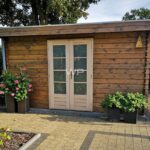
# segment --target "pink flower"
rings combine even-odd
[[[11,96],[14,97],[16,95],[13,93],[11,93]]]
[[[32,92],[32,89],[29,89],[28,92]]]
[[[14,81],[15,84],[19,84],[19,81],[17,80]]]
[[[16,91],[20,90],[18,89],[20,88],[16,87]]]
[[[31,88],[32,88],[32,84],[29,84],[28,87]]]
[[[4,92],[2,91],[0,91],[0,94],[4,94]]]
[[[5,84],[2,84],[1,82],[0,87],[5,87]]]
[[[8,91],[10,89],[8,88],[4,89]]]
[[[25,66],[24,68],[23,66],[22,71],[26,71],[27,70]]]

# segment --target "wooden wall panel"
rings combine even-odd
[[[144,48],[137,48],[135,47],[137,39],[139,33],[135,32],[125,32],[123,33],[108,33],[94,34],[82,35],[53,36],[42,36],[20,37],[9,37],[7,40],[7,64],[9,69],[15,70],[14,67],[16,64],[22,65],[24,64],[28,69],[29,75],[32,79],[34,90],[31,99],[31,107],[42,108],[49,108],[48,95],[48,72],[47,49],[47,40],[50,39],[81,38],[94,37],[94,45],[93,58],[94,56],[93,65],[93,95],[94,111],[102,111],[100,104],[106,95],[119,91],[128,92],[126,91],[139,92],[144,92],[145,64],[145,56],[146,42],[145,33],[141,32]]]
[[[93,79],[94,85],[94,96],[93,94],[94,99],[94,111],[100,111],[102,110],[100,104],[104,99],[107,95],[113,93],[117,91],[128,92],[128,91],[133,92],[143,92],[144,90],[144,81],[145,63],[146,41],[146,37],[145,33],[140,33],[142,36],[143,48],[136,48],[136,43],[138,36],[139,33],[133,32],[129,32],[131,33],[123,33],[99,34],[95,35],[94,46],[94,64],[93,73],[94,81]]]
[[[145,73],[145,95],[149,96],[148,97],[148,109],[147,109],[150,114],[150,93],[149,95],[150,91],[150,32],[147,32],[147,49],[146,58]]]
[[[31,103],[30,101],[31,107],[42,108],[48,108],[49,104],[48,99],[48,73],[47,44],[47,40],[44,36],[43,38],[39,37],[13,37],[12,38],[8,38],[7,43],[7,64],[9,69],[15,70],[15,65],[23,65],[27,67],[27,71],[29,75],[29,76],[32,80],[33,86],[33,92],[31,98]]]

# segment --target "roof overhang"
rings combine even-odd
[[[24,36],[43,35],[57,35],[76,34],[88,34],[99,33],[116,32],[143,31],[150,31],[150,20],[147,20],[143,21],[122,21],[112,22],[96,23],[92,23],[74,24],[70,24],[52,25],[34,26],[16,27],[1,27],[0,30],[0,37],[20,36]]]

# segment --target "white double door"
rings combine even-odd
[[[54,40],[48,41],[48,59],[49,81],[49,108],[52,109],[60,109],[75,110],[88,111],[92,111],[93,107],[93,74],[92,76],[93,70],[93,43],[92,39],[77,39],[69,40],[71,39],[67,40]]]

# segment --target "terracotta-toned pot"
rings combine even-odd
[[[18,113],[25,113],[29,111],[29,96],[27,99],[22,101],[18,102]]]
[[[11,113],[15,113],[16,111],[15,105],[15,101],[13,97],[9,95],[5,95],[6,102],[7,112]]]

